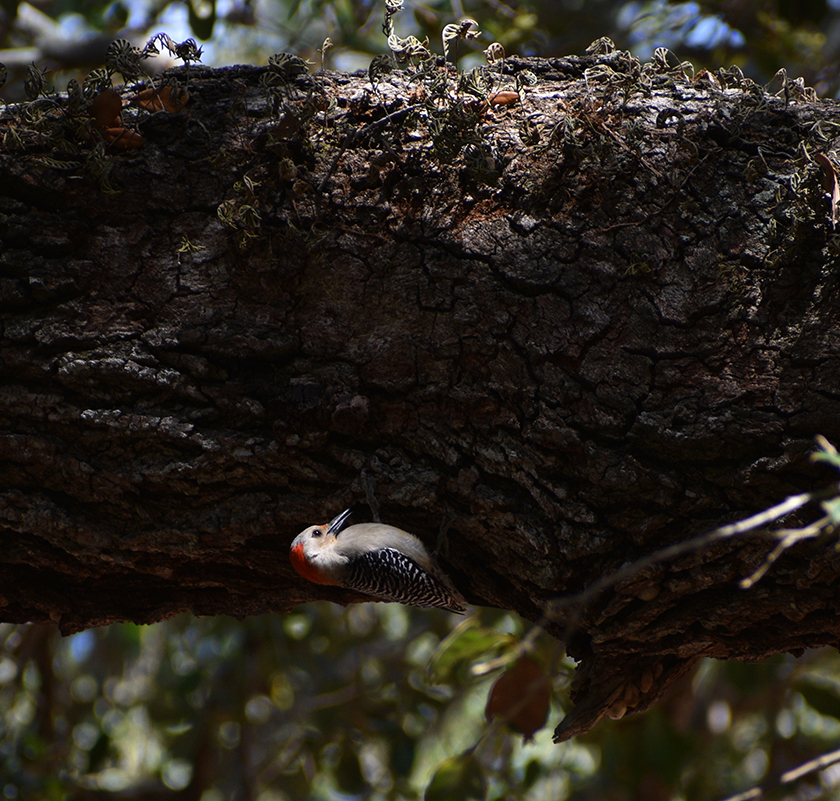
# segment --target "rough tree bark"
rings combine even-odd
[[[433,98],[432,75],[409,82],[410,72],[380,78],[376,93],[366,77],[324,73],[281,80],[267,94],[262,68],[182,69],[171,74],[191,95],[181,113],[125,110],[120,125],[146,139],[140,149],[101,151],[83,143],[75,172],[56,170],[55,130],[11,109],[0,124],[6,148],[0,154],[0,522],[0,620],[56,622],[65,633],[115,621],[155,622],[187,609],[199,615],[282,612],[306,600],[360,601],[360,595],[303,582],[290,568],[286,550],[293,535],[375,492],[383,518],[433,543],[443,520],[450,521],[445,567],[469,600],[541,620],[547,601],[581,591],[627,562],[832,479],[807,459],[817,432],[840,444],[840,275],[829,191],[837,184],[829,160],[840,122],[835,103],[804,101],[793,84],[775,98],[731,72],[693,77],[661,60],[643,68],[624,53],[603,56],[506,63],[495,90],[515,91],[514,76],[529,68],[539,82],[487,105],[466,93]],[[559,618],[547,624],[580,663],[573,691],[578,707],[557,732],[567,738],[622,706],[643,710],[700,657],[754,659],[839,641],[840,557],[821,541],[792,548],[750,592],[737,586],[766,557],[768,541],[752,537],[723,542],[648,569],[576,608],[573,632]]]

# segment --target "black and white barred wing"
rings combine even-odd
[[[426,608],[440,608],[459,613],[464,612],[464,607],[456,592],[443,581],[421,568],[415,561],[393,548],[383,548],[365,553],[354,560],[342,584],[347,587],[383,600]]]

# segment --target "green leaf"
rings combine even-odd
[[[88,764],[87,773],[95,773],[102,769],[106,760],[113,755],[111,738],[105,732],[101,732],[93,746],[88,753]]]
[[[408,777],[414,764],[416,753],[416,746],[415,741],[403,732],[400,727],[391,736],[391,744],[390,767],[393,774],[402,777]]]
[[[828,440],[821,436],[817,436],[817,443],[819,447],[818,451],[812,454],[812,461],[823,461],[840,470],[840,454]]]
[[[139,653],[144,630],[141,626],[128,622],[126,623],[118,624],[112,629],[116,635],[120,638],[121,644],[129,650],[129,654],[133,655]]]
[[[826,685],[819,685],[803,681],[796,684],[796,689],[803,697],[808,705],[820,714],[840,720],[840,695],[837,688],[832,688]]]
[[[482,801],[486,796],[487,783],[478,760],[471,753],[446,759],[438,768],[424,794],[425,801],[451,801],[455,799],[466,801]]]
[[[544,776],[545,772],[545,769],[538,759],[533,759],[527,763],[524,774],[522,784],[523,789],[529,789],[535,785],[538,780]]]
[[[350,795],[360,795],[369,787],[362,772],[355,746],[346,738],[342,743],[339,759],[335,769],[336,784],[341,792]]]
[[[443,639],[431,658],[429,665],[429,679],[434,683],[443,683],[451,679],[455,671],[469,662],[487,658],[491,653],[495,653],[513,640],[511,635],[502,634],[492,629],[479,627],[474,618],[468,618]]]
[[[189,0],[187,5],[188,9],[188,18],[190,27],[193,33],[199,38],[203,40],[207,40],[211,38],[216,18],[216,9],[215,0],[203,0],[203,4],[210,5],[209,13],[202,16],[198,12],[196,8],[197,0]]]
[[[840,524],[840,496],[831,500],[826,501],[821,504],[824,510],[831,518],[832,523],[836,525]]]
[[[306,766],[306,757],[299,759],[293,766],[282,772],[280,779],[282,783],[283,790],[289,798],[310,798],[312,789],[310,780],[307,775]]]

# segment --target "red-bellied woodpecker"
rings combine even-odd
[[[327,524],[310,526],[298,535],[291,544],[290,559],[295,570],[306,579],[316,583],[342,586],[383,600],[423,607],[441,608],[460,613],[464,612],[464,600],[418,538],[398,528],[379,523],[367,523],[352,525],[342,531],[342,527],[351,514],[349,508]]]

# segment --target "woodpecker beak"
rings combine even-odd
[[[347,520],[352,514],[352,509],[347,509],[332,520],[328,525],[326,532],[328,534],[337,535]]]

